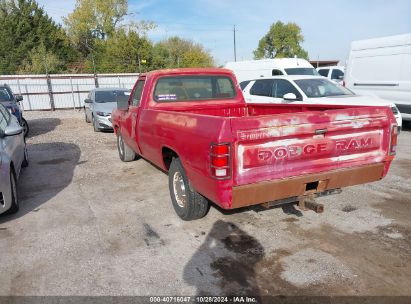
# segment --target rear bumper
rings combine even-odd
[[[384,163],[380,163],[371,165],[330,171],[323,173],[312,174],[278,180],[259,182],[259,183],[237,186],[233,187],[232,192],[232,203],[231,208],[238,208],[247,206],[260,204],[268,202],[292,197],[296,197],[323,192],[329,190],[371,182],[380,180],[384,174]]]

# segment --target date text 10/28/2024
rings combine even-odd
[[[153,296],[149,298],[150,303],[256,303],[258,302],[255,297],[241,296],[231,296],[229,297],[221,296],[167,296]]]

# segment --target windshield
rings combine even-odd
[[[302,79],[300,80],[295,80],[295,82],[305,94],[309,98],[315,98],[332,96],[355,95],[351,91],[340,85],[326,79]]]
[[[95,94],[95,102],[98,103],[108,103],[120,101],[128,101],[128,99],[130,95],[130,91],[128,90],[109,90],[105,91],[96,91]]]
[[[5,87],[1,87],[0,90],[0,102],[11,101],[13,100],[13,98],[11,94],[7,88]]]
[[[287,74],[288,75],[304,75],[319,76],[318,72],[313,68],[287,68],[289,69],[285,69],[285,71]]]
[[[177,76],[160,78],[157,83],[154,94],[154,99],[159,102],[168,102],[189,100],[191,101],[217,99],[230,99],[236,97],[236,91],[231,79],[225,76],[201,75],[197,76]]]

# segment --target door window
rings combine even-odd
[[[134,106],[139,106],[143,90],[144,84],[145,84],[145,80],[139,80],[137,83],[135,88],[133,94],[131,101],[131,105]]]
[[[10,114],[6,108],[2,105],[0,103],[0,131],[3,133],[5,130],[9,122],[10,118]]]
[[[251,81],[244,81],[239,84],[239,85],[242,91],[243,90],[246,88],[246,87],[250,82]]]
[[[282,79],[277,79],[276,81],[275,79],[272,88],[272,97],[279,98],[283,98],[284,95],[288,93],[292,93],[296,95],[297,99],[301,100],[301,95],[298,91],[289,81]]]
[[[331,76],[331,79],[334,79],[339,80],[343,78],[344,74],[345,73],[338,69],[333,69]]]
[[[321,76],[326,77],[328,77],[329,69],[320,69],[318,72]]]
[[[250,93],[251,95],[264,96],[270,97],[273,83],[273,80],[271,79],[262,79],[260,80],[256,80],[252,87],[251,88]]]

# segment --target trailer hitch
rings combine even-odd
[[[306,211],[307,210],[311,210],[317,213],[323,213],[324,209],[324,205],[316,202],[313,196],[305,196],[298,201],[298,205],[299,209]]]

